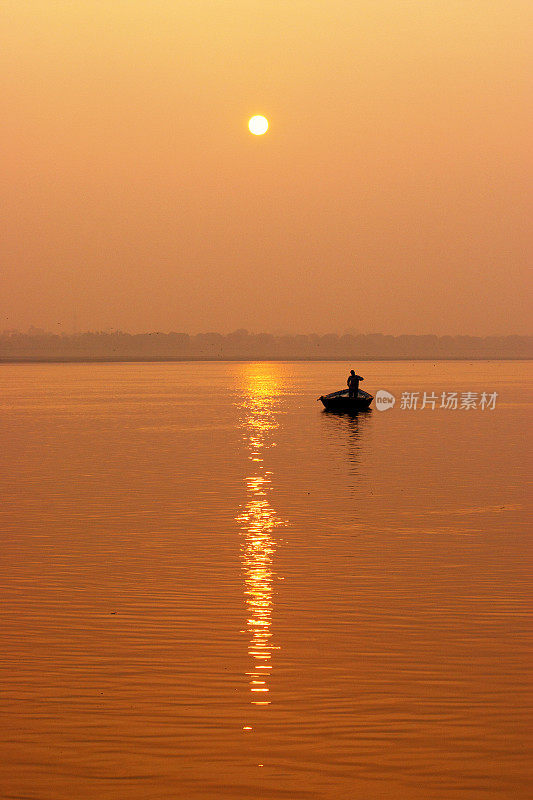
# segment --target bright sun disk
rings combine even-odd
[[[255,135],[261,135],[265,133],[268,129],[269,125],[268,120],[264,116],[260,115],[255,115],[249,119],[248,126],[251,133]]]

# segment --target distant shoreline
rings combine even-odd
[[[70,335],[52,334],[33,329],[26,333],[11,331],[0,334],[0,363],[119,363],[246,362],[263,361],[282,362],[431,361],[440,360],[444,361],[531,360],[533,356],[533,336],[492,336],[488,337],[417,335],[403,335],[396,337],[383,334],[323,334],[293,335],[253,334],[241,329],[229,334],[201,333],[192,335],[178,332],[132,334],[121,332],[88,332]]]
[[[109,363],[193,363],[197,362],[210,363],[238,363],[277,362],[281,363],[304,362],[390,362],[441,362],[455,361],[459,362],[532,361],[533,357],[513,357],[509,356],[483,357],[442,357],[423,357],[419,356],[407,357],[376,357],[354,356],[348,357],[325,357],[321,358],[301,357],[271,357],[253,358],[231,357],[217,358],[209,356],[203,357],[170,357],[116,358],[108,357],[58,358],[0,358],[0,365],[49,364],[78,364]]]

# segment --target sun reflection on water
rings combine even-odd
[[[242,530],[241,558],[243,570],[248,617],[247,626],[249,637],[248,651],[252,660],[251,669],[247,674],[250,679],[251,702],[256,705],[270,705],[268,681],[272,667],[272,652],[278,648],[272,641],[272,619],[274,599],[273,585],[275,577],[273,562],[276,544],[273,534],[275,528],[286,523],[279,519],[268,498],[272,485],[272,472],[265,468],[264,451],[274,445],[272,433],[278,426],[276,419],[276,410],[279,387],[274,375],[262,364],[261,369],[255,368],[247,372],[242,408],[245,413],[242,425],[249,460],[253,464],[252,473],[246,480],[246,502],[237,518]]]

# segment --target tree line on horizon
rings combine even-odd
[[[364,334],[288,334],[250,333],[242,328],[226,335],[214,332],[191,334],[177,332],[163,333],[159,332],[132,334],[120,331],[55,334],[31,327],[28,332],[4,331],[0,336],[0,361],[27,360],[90,360],[243,359],[395,359],[438,358],[507,359],[533,358],[533,337],[516,335],[479,337],[471,336],[403,335],[395,336],[378,333]]]

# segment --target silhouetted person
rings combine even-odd
[[[356,375],[353,369],[352,369],[348,378],[347,383],[349,391],[349,397],[357,398],[359,389],[359,381],[364,380],[363,376]]]

